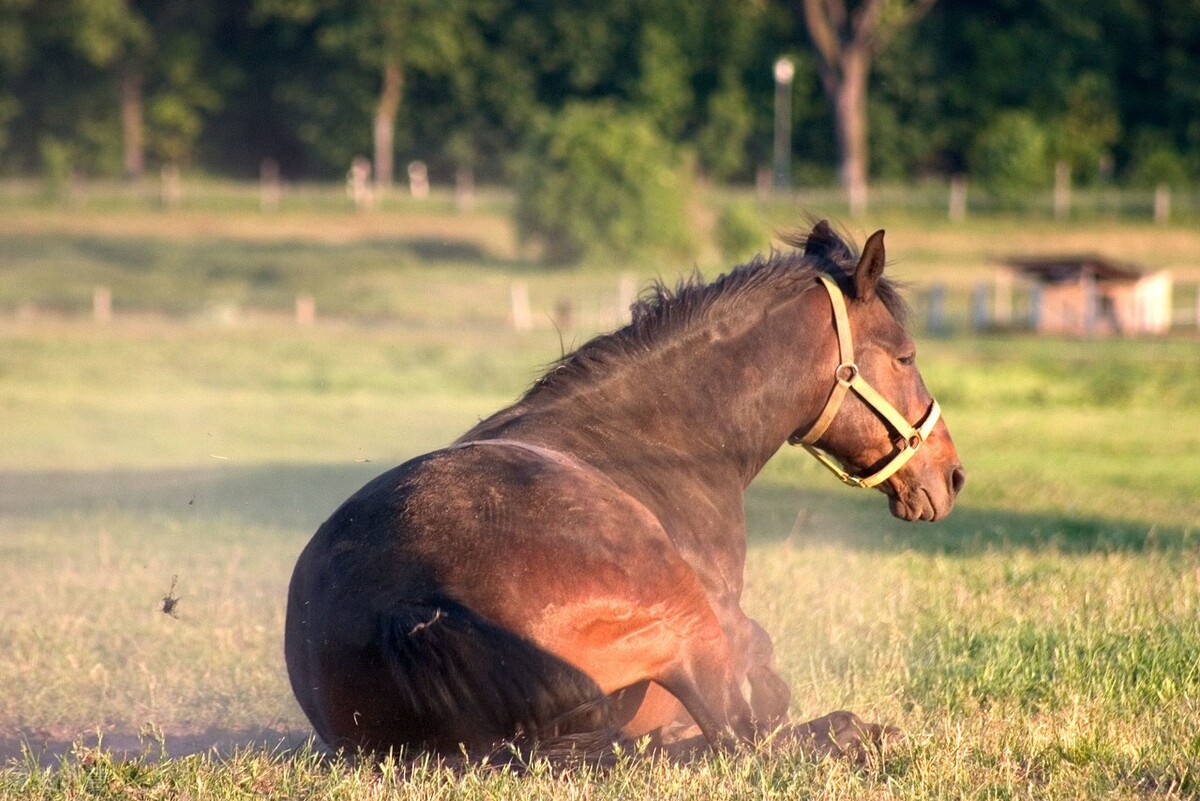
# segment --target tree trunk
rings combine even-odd
[[[122,130],[123,162],[124,173],[127,178],[134,180],[140,179],[144,171],[144,132],[142,94],[142,72],[140,66],[134,62],[130,61],[121,66],[119,77],[120,113]]]
[[[884,46],[889,37],[921,16],[934,4],[935,0],[914,0],[900,4],[900,13],[891,15],[885,23],[885,0],[861,0],[852,7],[844,0],[799,0],[809,33],[818,55],[822,83],[834,110],[836,131],[841,157],[841,175],[849,200],[851,215],[858,216],[865,212],[867,201],[867,85],[872,59]]]
[[[377,186],[381,188],[389,186],[394,182],[394,143],[395,125],[403,91],[403,72],[398,60],[390,59],[384,63],[382,73],[382,85],[374,121],[375,181]]]
[[[835,121],[839,146],[842,158],[841,173],[843,184],[847,192],[851,216],[858,217],[865,213],[867,205],[868,152],[867,141],[867,81],[869,70],[869,60],[866,53],[861,48],[848,48],[843,54],[840,87],[835,99]]]

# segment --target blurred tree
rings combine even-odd
[[[649,121],[669,140],[694,152],[701,169],[720,180],[748,180],[772,152],[772,63],[782,54],[795,60],[792,138],[795,175],[804,182],[828,181],[837,169],[860,201],[868,174],[896,180],[962,171],[977,154],[979,138],[1006,111],[1027,111],[1046,138],[1052,158],[1067,160],[1079,180],[1171,173],[1177,182],[1200,177],[1200,8],[1195,0],[985,0],[937,4],[930,0],[624,0],[579,4],[543,0],[0,0],[0,167],[9,172],[87,172],[138,174],[152,162],[189,162],[218,171],[253,175],[268,154],[290,175],[339,175],[355,155],[374,153],[379,181],[387,181],[398,153],[418,154],[436,176],[467,166],[491,182],[511,176],[506,167],[538,121],[576,101],[608,101]],[[796,50],[804,26],[816,46]]]
[[[1033,114],[1025,109],[1001,112],[977,137],[970,155],[970,164],[972,173],[1000,208],[1019,208],[1026,205],[1031,194],[1050,185],[1051,162],[1048,136]]]
[[[141,178],[145,164],[145,140],[143,100],[146,63],[155,41],[150,26],[141,13],[126,0],[74,0],[76,19],[82,23],[75,28],[82,50],[95,65],[115,70],[117,75],[122,147],[122,164],[125,175],[130,178]]]
[[[1081,72],[1072,85],[1067,88],[1063,101],[1064,108],[1055,118],[1049,145],[1054,159],[1066,162],[1071,168],[1072,176],[1085,182],[1093,181],[1112,168],[1112,148],[1120,136],[1121,128],[1115,103],[1115,92],[1109,77],[1098,72]]]
[[[1160,153],[1153,161],[1173,160],[1167,153],[1174,153],[1192,180],[1200,179],[1200,58],[1200,3],[1195,0],[1145,0],[1123,3],[1110,0],[1103,5],[1116,5],[1117,9],[1109,15],[1113,22],[1105,26],[1111,42],[1120,43],[1107,49],[1115,63],[1115,86],[1123,129],[1130,133],[1116,146],[1119,161],[1131,171],[1144,172],[1142,166],[1152,152]]]
[[[191,161],[207,118],[220,107],[232,79],[233,68],[212,48],[214,35],[227,16],[240,10],[232,0],[210,0],[200,3],[189,0],[129,0],[130,15],[139,29],[148,29],[148,35],[128,40],[120,67],[123,131],[129,131],[137,125],[134,103],[144,108],[145,144],[149,154],[161,163],[179,165]]]
[[[954,172],[953,166],[945,162],[944,152],[950,146],[942,111],[942,83],[937,72],[935,46],[930,42],[927,23],[923,20],[897,33],[888,48],[880,53],[875,60],[869,85],[868,111],[870,123],[868,133],[868,154],[870,173],[875,179],[898,182],[931,174]]]
[[[264,16],[275,16],[302,24],[310,24],[319,47],[377,73],[378,86],[372,117],[372,130],[375,183],[388,187],[394,180],[395,127],[403,96],[406,74],[411,70],[446,71],[460,65],[463,38],[470,35],[471,29],[467,24],[467,2],[460,0],[258,0],[257,11]]]
[[[24,72],[28,64],[34,57],[36,46],[29,24],[28,11],[34,0],[1,0],[0,5],[0,153],[4,150],[8,143],[9,123],[22,112],[22,103],[16,87],[16,78]]]
[[[746,144],[754,126],[748,95],[740,79],[733,70],[724,70],[716,88],[709,97],[706,120],[696,136],[698,152],[701,164],[715,178],[726,179],[734,177],[743,167],[746,160]]]
[[[936,0],[859,0],[856,4],[843,0],[799,0],[802,4],[805,21],[820,61],[822,83],[833,107],[841,159],[842,180],[849,194],[852,215],[865,211],[867,186],[867,86],[873,58],[884,48],[897,31],[910,24],[929,9]]]
[[[82,166],[108,166],[111,158],[120,161],[112,90],[100,65],[112,56],[101,33],[103,18],[84,7],[78,20],[70,17],[75,8],[21,0],[5,0],[0,6],[0,137],[5,167],[23,172],[40,172],[49,178],[53,189],[64,185],[68,174]]]
[[[1158,117],[1171,94],[1164,82],[1153,77],[1163,56],[1154,44],[1154,0],[1063,0],[1051,4],[1038,0],[989,0],[980,4],[940,3],[921,24],[921,35],[935,64],[933,77],[940,100],[938,118],[928,126],[928,136],[944,150],[940,160],[954,170],[964,167],[976,137],[1006,111],[1024,110],[1032,114],[1047,135],[1053,156],[1070,162],[1073,174],[1089,180],[1111,172],[1110,163],[1123,164],[1127,159],[1128,133],[1148,118]],[[1200,46],[1200,38],[1193,37],[1194,46]]]
[[[1178,186],[1184,183],[1188,177],[1189,167],[1187,160],[1178,150],[1168,133],[1160,129],[1145,128],[1136,132],[1131,141],[1129,163],[1127,169],[1127,178],[1134,185],[1145,188],[1150,188],[1160,184]],[[1190,169],[1194,171],[1194,164]]]
[[[695,97],[691,81],[694,65],[685,58],[680,35],[661,24],[649,23],[642,30],[638,69],[631,94],[634,105],[655,121],[660,130],[669,137],[677,137],[682,134],[695,105]]]
[[[56,170],[88,169],[100,172],[120,171],[136,179],[145,169],[147,150],[164,161],[181,162],[190,157],[200,136],[205,115],[221,102],[220,70],[211,62],[207,44],[215,15],[233,1],[198,4],[179,0],[68,0],[62,5],[6,0],[9,11],[17,11],[20,35],[0,34],[0,60],[6,61],[6,82],[18,98],[19,125],[31,140],[17,146],[18,151],[33,147],[44,167]],[[0,94],[0,112],[6,106]]]
[[[613,104],[574,102],[541,123],[537,135],[531,137],[518,174],[515,220],[522,241],[540,243],[549,261],[572,262],[585,257],[622,259],[648,252],[667,251],[686,256],[694,251],[686,215],[688,175],[677,151],[645,115],[619,111]]]

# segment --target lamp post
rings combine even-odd
[[[791,132],[791,90],[795,72],[795,65],[788,57],[781,57],[774,63],[775,97],[774,154],[773,185],[776,190],[787,190],[790,186]]]

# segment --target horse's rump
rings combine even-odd
[[[536,741],[538,753],[575,752],[581,757],[601,757],[623,738],[611,719],[611,704],[594,681],[583,672],[514,633],[495,625],[453,599],[441,597],[403,603],[378,622],[377,652],[370,658],[354,655],[358,678],[364,678],[363,666],[375,663],[369,697],[353,698],[350,692],[322,710],[336,730],[357,732],[354,740],[332,744],[378,752],[405,749],[431,749],[443,754],[458,754],[464,746],[472,759],[490,755],[503,761],[520,755]]]

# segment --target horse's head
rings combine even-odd
[[[880,488],[888,497],[892,514],[905,520],[936,520],[948,515],[966,478],[939,407],[925,387],[916,365],[916,349],[903,324],[902,306],[892,285],[882,279],[885,263],[883,230],[870,236],[856,265],[847,245],[822,220],[805,240],[805,253],[822,269],[820,294],[832,312],[828,343],[820,352],[833,354],[818,371],[829,383],[816,389],[823,402],[816,415],[789,440],[805,447],[849,485]]]

